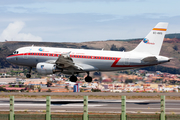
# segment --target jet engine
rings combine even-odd
[[[56,65],[56,64],[45,63],[41,62],[42,63],[38,63],[36,66],[36,69],[38,73],[43,74],[53,74],[57,72],[62,72],[62,69],[57,68]]]

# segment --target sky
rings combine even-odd
[[[0,41],[2,42],[6,40],[11,41],[32,41],[55,42],[78,42],[99,41],[115,39],[123,39],[142,38],[146,36],[155,25],[159,22],[169,22],[167,33],[180,33],[180,0],[0,0]]]

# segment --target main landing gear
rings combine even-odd
[[[26,74],[26,78],[31,78],[31,73],[30,75],[32,67],[30,67],[28,73]]]
[[[92,82],[92,77],[89,76],[89,72],[87,72],[87,77],[85,77],[85,81],[88,82]]]
[[[72,82],[76,82],[77,81],[77,77],[73,75],[70,77],[70,81]]]
[[[85,81],[88,82],[92,82],[92,77],[89,76],[89,72],[87,72],[87,77],[85,77]],[[74,73],[70,78],[71,83],[72,82],[76,82],[77,81],[77,77],[75,75],[74,77]]]

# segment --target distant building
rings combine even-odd
[[[4,73],[1,74],[3,75],[0,75],[1,78],[6,78],[11,77],[11,75]]]
[[[102,80],[103,83],[112,83],[113,81],[109,78],[107,79]]]
[[[7,85],[9,83],[5,82],[0,82],[0,85]]]

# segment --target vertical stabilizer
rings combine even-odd
[[[148,53],[154,55],[159,55],[161,49],[165,34],[167,29],[168,23],[163,22],[159,22],[150,32],[141,42],[133,51],[135,52],[139,52],[143,53],[141,52]]]

